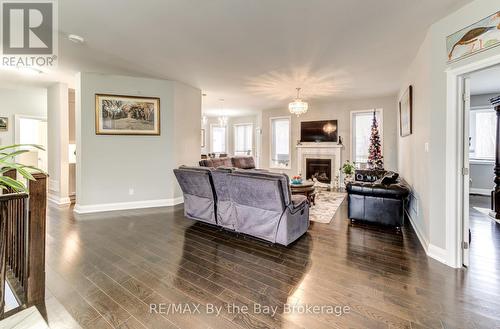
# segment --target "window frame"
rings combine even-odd
[[[236,130],[238,127],[245,126],[249,126],[250,128],[250,132],[251,136],[250,140],[251,144],[249,149],[251,152],[250,156],[254,154],[254,128],[254,124],[252,123],[235,123],[237,124],[233,124],[233,153],[236,157],[237,153],[238,152],[242,152],[236,150],[236,145],[237,145],[236,141],[237,137]]]
[[[385,159],[384,152],[384,140],[383,117],[383,108],[371,108],[373,109],[361,110],[355,110],[350,112],[350,156],[351,162],[355,162],[355,129],[354,125],[355,121],[355,116],[359,114],[368,113],[373,114],[373,111],[379,112],[379,130],[381,141],[381,145],[382,155]],[[365,164],[367,163],[362,163]]]
[[[270,117],[269,120],[270,128],[269,133],[270,131],[270,135],[269,142],[270,140],[269,149],[269,168],[272,169],[290,170],[292,167],[292,151],[291,147],[292,129],[292,117],[290,116],[276,116],[274,117]],[[273,133],[273,122],[274,120],[278,120],[280,119],[287,119],[289,123],[289,139],[288,144],[289,162],[287,166],[288,167],[281,167],[273,165],[273,142],[274,138]]]
[[[227,125],[225,126],[218,124],[210,124],[210,152],[213,153],[229,153],[228,150],[228,129]],[[222,152],[214,152],[213,133],[213,128],[216,128],[214,127],[221,128],[225,128],[225,150]]]
[[[471,155],[475,153],[476,132],[475,121],[475,117],[473,121],[471,117],[472,113],[485,112],[491,112],[495,113],[495,109],[489,105],[482,106],[471,106],[469,109],[469,130],[470,142],[473,148],[469,147],[469,162],[474,163],[486,163],[490,164],[495,162],[495,154],[490,158],[479,158]]]

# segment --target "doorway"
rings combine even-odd
[[[26,165],[36,167],[46,172],[48,167],[47,148],[47,119],[43,117],[30,116],[24,115],[15,115],[15,144],[33,144],[40,145],[46,150],[42,150],[30,148],[29,152],[19,155],[17,161]]]
[[[500,260],[500,223],[490,216],[492,209],[492,192],[495,186],[494,180],[495,176],[494,172],[496,148],[497,116],[490,99],[500,96],[500,64],[467,74],[462,79],[463,96],[462,141],[463,172],[462,190],[463,204],[462,219],[462,265],[467,267],[474,271],[490,272],[494,276]]]

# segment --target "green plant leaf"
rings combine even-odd
[[[4,146],[0,147],[0,151],[6,150],[9,149],[17,148],[22,147],[31,147],[45,151],[45,149],[43,146],[35,144],[16,144],[12,145]]]
[[[16,192],[26,192],[26,188],[24,184],[21,182],[16,180],[9,177],[4,176],[0,176],[0,185],[10,188],[11,188]]]

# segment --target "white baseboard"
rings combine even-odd
[[[474,188],[470,188],[469,190],[469,194],[474,194],[487,196],[491,196],[492,189],[484,189]]]
[[[407,211],[405,209],[405,213],[406,213],[415,232],[422,246],[426,253],[427,254],[428,254],[428,250],[429,242],[426,236],[423,234],[415,223],[414,221]]]
[[[428,256],[444,264],[448,265],[448,253],[446,249],[441,248],[434,245],[429,242],[427,237],[422,233],[409,214],[405,211],[407,214],[411,224],[418,238],[420,243]]]
[[[432,244],[429,244],[427,252],[427,255],[432,258],[444,264],[448,265],[448,254],[447,250],[436,246]]]
[[[125,202],[113,203],[101,204],[85,205],[81,205],[77,203],[74,208],[74,212],[80,214],[102,212],[124,210],[137,209],[146,208],[161,207],[172,206],[183,203],[183,196],[175,198],[169,199],[149,200],[139,201]]]
[[[49,193],[47,197],[47,200],[52,204],[56,206],[61,207],[69,206],[71,203],[71,201],[69,197],[60,197],[56,195]]]

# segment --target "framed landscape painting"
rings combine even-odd
[[[447,47],[448,61],[450,62],[467,57],[481,51],[500,45],[500,11],[499,11],[467,27],[448,36],[446,41]]]
[[[0,131],[8,131],[8,117],[0,117]]]
[[[412,86],[410,85],[402,96],[399,105],[400,129],[400,136],[404,137],[412,134],[412,109],[413,111],[412,104]]]
[[[95,94],[96,109],[95,110],[96,134],[101,135],[160,135],[160,99],[155,97],[145,97],[103,94]]]

